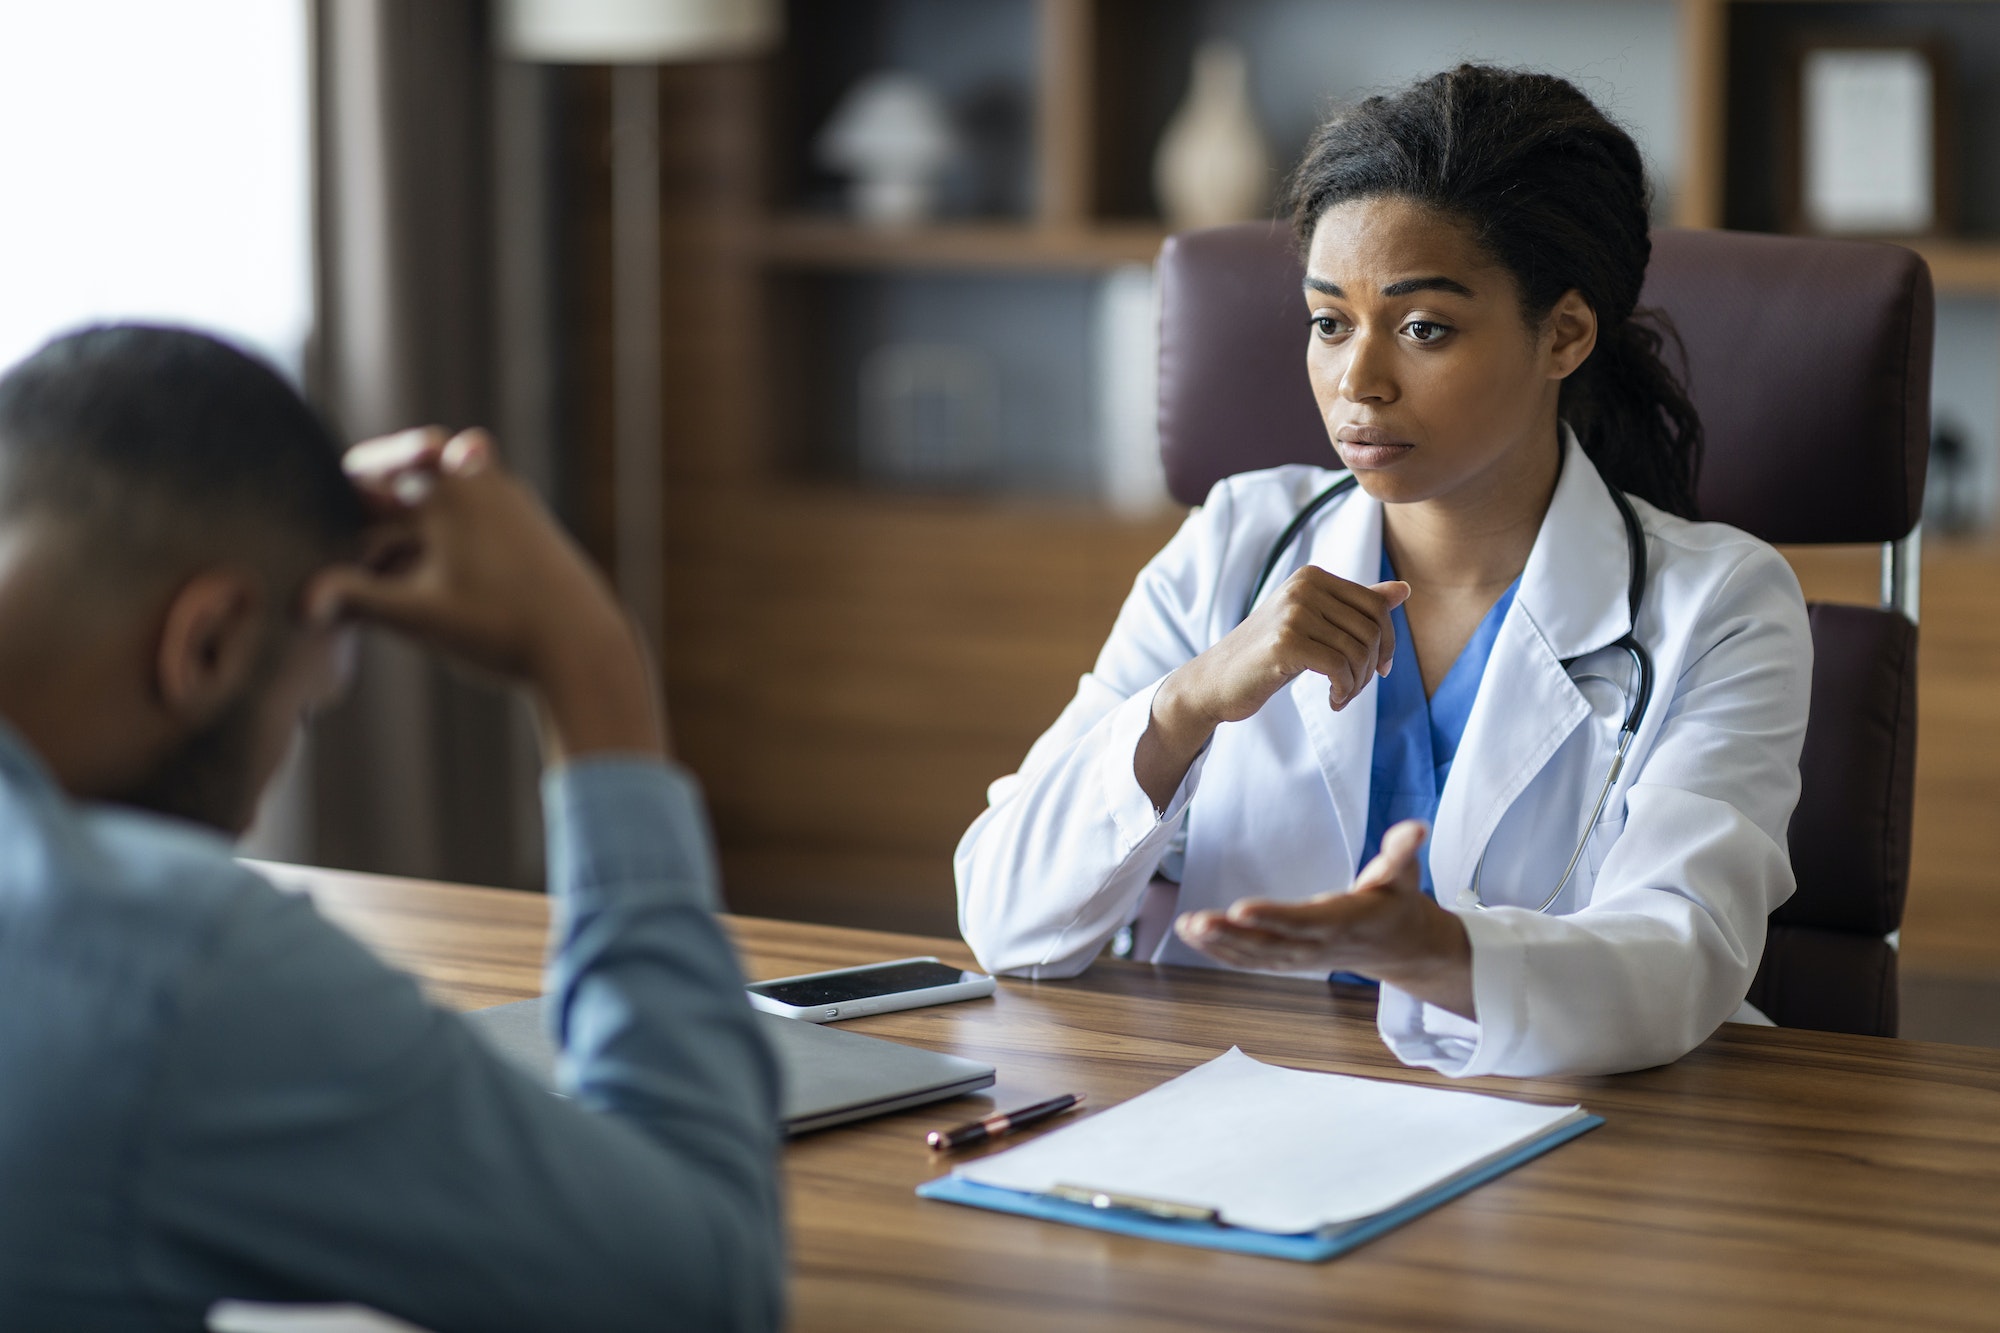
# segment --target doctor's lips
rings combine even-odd
[[[1361,469],[1379,468],[1400,460],[1414,447],[1410,442],[1399,439],[1380,426],[1351,424],[1338,427],[1334,436],[1339,454],[1350,468]]]

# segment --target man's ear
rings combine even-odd
[[[1598,320],[1594,310],[1578,291],[1570,290],[1556,302],[1545,323],[1545,337],[1549,337],[1550,379],[1564,379],[1575,372],[1594,349],[1598,332]]]
[[[156,694],[165,710],[186,725],[199,726],[211,721],[244,690],[255,674],[263,650],[262,593],[259,585],[244,573],[220,568],[196,574],[180,587],[168,604],[159,637],[154,668]]]

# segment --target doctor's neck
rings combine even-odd
[[[1545,420],[1483,471],[1444,493],[1423,500],[1383,505],[1383,540],[1398,577],[1418,589],[1475,591],[1502,589],[1520,575],[1533,548],[1559,479],[1563,453],[1553,400]]]

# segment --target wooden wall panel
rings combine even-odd
[[[911,500],[841,491],[767,486],[682,492],[688,508],[675,514],[672,698],[680,747],[708,785],[737,910],[951,930],[950,849],[983,804],[986,784],[1014,768],[1035,736],[1053,720],[1092,661],[1137,570],[1171,533],[1175,521],[1124,524],[1087,510]]]

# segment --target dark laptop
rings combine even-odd
[[[777,1055],[783,1076],[782,1117],[789,1133],[795,1135],[962,1095],[995,1083],[995,1068],[969,1059],[940,1054],[823,1025],[759,1012],[753,1014]],[[553,1089],[556,1051],[542,1024],[542,1000],[535,999],[469,1012],[463,1017],[501,1054]]]

